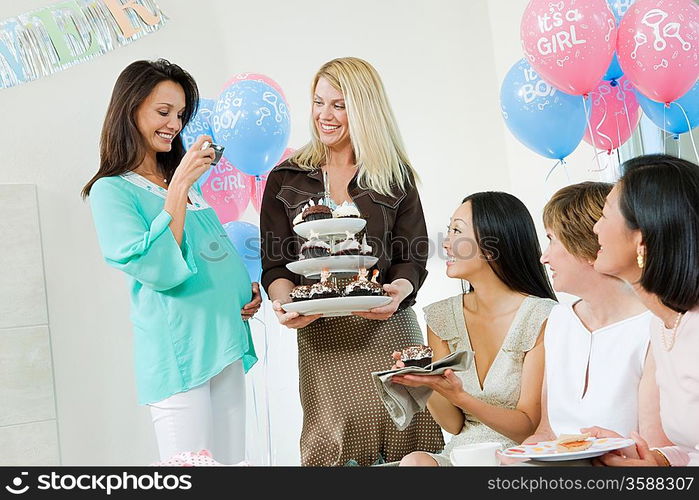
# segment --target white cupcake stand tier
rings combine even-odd
[[[297,312],[303,315],[311,315],[320,314],[324,317],[350,316],[353,312],[364,312],[390,303],[392,299],[387,296],[352,296],[307,300],[287,303],[282,306],[286,312]],[[378,257],[361,255],[339,255],[304,259],[287,264],[287,268],[295,273],[311,279],[319,279],[322,269],[327,269],[335,277],[347,277],[357,275],[361,268],[369,269],[378,262]],[[355,234],[365,228],[366,220],[359,218],[333,218],[300,223],[293,227],[298,236],[309,239],[312,233],[318,234],[318,238],[332,245],[335,240],[345,237],[347,232]]]

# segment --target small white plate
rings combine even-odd
[[[625,438],[588,438],[594,442],[588,449],[580,451],[564,452],[560,452],[556,451],[556,441],[547,441],[534,444],[525,444],[503,450],[502,455],[515,458],[528,458],[533,460],[548,461],[558,461],[575,460],[599,456],[611,451],[634,445],[634,440]]]
[[[323,269],[327,269],[333,274],[356,274],[360,268],[370,269],[379,259],[373,256],[349,255],[342,255],[340,256],[333,256],[305,259],[289,263],[286,267],[294,273],[303,275],[307,278],[318,278]]]
[[[385,306],[392,301],[391,297],[385,296],[361,296],[359,297],[342,297],[310,300],[287,303],[281,307],[287,312],[297,312],[303,315],[308,315],[321,314],[325,317],[349,316],[353,312],[365,312],[377,307]]]
[[[310,238],[311,232],[317,233],[321,236],[345,236],[345,232],[349,232],[355,234],[362,230],[366,224],[366,220],[359,218],[352,218],[344,217],[342,218],[333,218],[323,219],[300,223],[294,226],[294,231],[300,236],[306,239]]]

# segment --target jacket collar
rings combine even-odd
[[[405,191],[401,189],[397,186],[393,186],[397,196],[387,196],[370,190],[362,189],[356,184],[356,175],[350,182],[348,189],[348,194],[354,199],[368,194],[372,200],[377,203],[383,204],[394,209],[406,195]],[[319,168],[309,170],[289,161],[286,161],[275,167],[275,170],[288,170],[306,173],[307,177],[314,179],[322,183],[323,181],[322,170]]]

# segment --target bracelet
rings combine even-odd
[[[672,465],[671,464],[667,457],[659,449],[655,448],[651,450],[651,451],[655,453],[659,456],[660,456],[664,463],[664,466],[670,467]]]

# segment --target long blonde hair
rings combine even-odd
[[[404,191],[411,182],[411,177],[417,182],[418,177],[407,156],[403,142],[381,80],[376,70],[367,62],[358,58],[349,57],[335,59],[324,64],[315,75],[311,88],[312,99],[317,85],[320,78],[325,78],[332,86],[343,94],[348,115],[349,133],[358,171],[358,186],[363,189],[369,189],[384,195],[395,196],[395,185]],[[326,164],[329,157],[329,150],[321,141],[311,114],[311,141],[296,152],[290,159],[303,168],[313,170]]]

